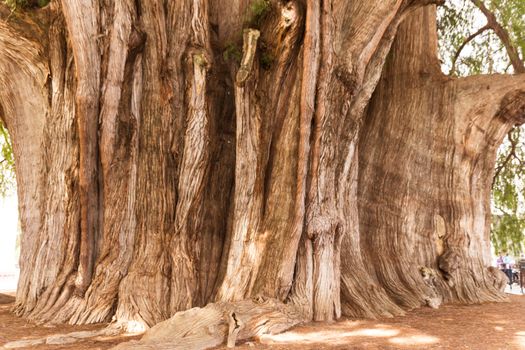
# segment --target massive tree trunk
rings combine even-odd
[[[469,303],[504,299],[488,266],[489,191],[496,150],[507,130],[525,118],[524,76],[489,76],[452,79],[441,75],[436,55],[435,8],[429,0],[317,1],[258,1],[259,12],[247,1],[189,0],[167,1],[64,1],[12,14],[0,7],[0,112],[13,138],[23,232],[20,279],[15,310],[19,315],[42,322],[90,323],[113,320],[129,330],[145,329],[176,315],[153,329],[167,347],[174,340],[185,346],[195,341],[201,347],[280,330],[306,320],[331,321],[343,315],[358,317],[394,316],[425,304],[435,307],[444,301]],[[174,339],[164,327],[180,327],[181,323],[203,327],[194,339]],[[144,340],[144,347],[156,339],[151,335]]]
[[[505,135],[514,125],[525,121],[525,76],[476,76],[458,79],[447,77],[441,73],[437,56],[435,13],[426,8],[405,21],[400,29],[379,83],[370,102],[359,141],[359,160],[358,191],[360,234],[364,247],[370,263],[370,270],[395,302],[405,308],[413,308],[425,304],[436,306],[442,301],[468,303],[503,300],[499,287],[493,283],[499,279],[487,267],[491,264],[489,232],[490,226],[490,193],[496,152]]]

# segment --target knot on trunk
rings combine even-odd
[[[335,75],[337,78],[349,93],[350,96],[354,96],[355,93],[359,84],[359,80],[356,73],[356,69],[347,63],[346,65],[341,65],[335,68]]]
[[[269,299],[264,296],[259,294],[253,297],[252,296],[252,301],[257,304],[263,304],[267,302],[268,300]]]
[[[498,110],[497,117],[506,120],[515,124],[521,124],[525,123],[525,90],[515,90],[506,94],[501,101],[500,106]]]
[[[194,65],[208,69],[209,67],[209,61],[205,54],[200,52],[198,53],[194,53],[193,56],[193,61]]]
[[[339,234],[341,225],[339,221],[333,217],[328,216],[324,215],[314,215],[308,220],[307,229],[307,237],[313,241],[323,236],[335,236]]]
[[[444,218],[440,215],[436,214],[437,215],[434,215],[433,225],[435,236],[435,242],[437,254],[439,255],[443,254],[444,250],[444,238],[446,234],[446,226]]]
[[[449,279],[451,274],[459,268],[461,259],[460,254],[453,249],[448,249],[439,257],[438,262],[439,269],[445,273],[446,280]]]
[[[281,12],[281,18],[282,22],[281,26],[284,28],[288,28],[290,27],[301,17],[298,11],[298,4],[295,2],[289,2],[284,6],[282,7]]]

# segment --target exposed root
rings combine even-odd
[[[84,340],[84,339],[102,336],[116,336],[123,332],[116,327],[109,327],[100,330],[92,331],[81,331],[62,334],[56,334],[39,338],[28,338],[9,342],[3,345],[0,349],[12,349],[36,346],[45,344],[52,345],[69,344]]]
[[[136,350],[145,349],[155,349],[159,350],[166,349],[206,349],[220,345],[227,341],[227,347],[234,347],[237,341],[268,334],[275,334],[280,333],[298,324],[306,321],[301,312],[294,306],[285,304],[275,299],[267,299],[260,296],[251,300],[245,300],[231,303],[225,302],[212,303],[203,308],[195,308],[177,313],[171,318],[158,324],[147,331],[142,339],[138,341],[132,341],[120,344],[113,349],[117,350],[130,349]]]
[[[442,304],[443,300],[442,296],[440,295],[436,286],[436,281],[437,275],[435,271],[431,268],[422,266],[420,268],[420,272],[425,284],[428,288],[429,291],[427,296],[424,299],[426,304],[430,307],[436,309]]]
[[[508,279],[506,275],[499,269],[492,266],[491,265],[488,269],[489,276],[492,278],[493,286],[498,290],[501,292],[504,292]]]
[[[227,342],[227,348],[231,348],[235,347],[236,340],[239,332],[241,329],[243,325],[240,321],[239,319],[238,321],[234,312],[232,312],[229,316],[229,328]]]

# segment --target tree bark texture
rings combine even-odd
[[[391,317],[425,304],[436,308],[442,302],[472,303],[504,300],[497,271],[489,270],[489,194],[496,151],[508,129],[525,119],[525,78],[521,76],[482,76],[454,79],[441,75],[436,55],[435,6],[426,0],[316,1],[268,1],[264,15],[253,14],[248,0],[96,1],[63,0],[13,14],[0,6],[0,112],[13,138],[23,234],[20,278],[15,313],[40,322],[91,323],[114,320],[119,327],[141,331],[157,324],[139,345],[156,347],[153,334],[162,333],[162,347],[177,342],[203,348],[284,329],[305,320],[332,321],[344,315],[354,317]],[[192,326],[200,335],[190,339],[181,331],[171,339],[165,335],[181,326]]]

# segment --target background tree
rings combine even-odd
[[[491,75],[455,78],[442,75],[437,57],[436,9],[431,0],[353,1],[221,1],[209,0],[96,2],[68,0],[14,11],[2,6],[0,29],[0,102],[3,118],[13,140],[23,236],[20,280],[17,292],[16,314],[43,322],[91,323],[115,319],[117,327],[140,330],[157,324],[140,343],[125,346],[207,347],[267,332],[278,332],[303,320],[330,321],[344,315],[358,317],[394,316],[423,305],[438,307],[441,302],[473,303],[504,300],[497,272],[489,268],[490,190],[497,148],[511,127],[525,120],[525,75]]]
[[[9,137],[7,129],[4,126],[0,120],[0,196],[5,196],[9,193],[15,189],[16,183],[14,175],[14,159],[11,141]]]

